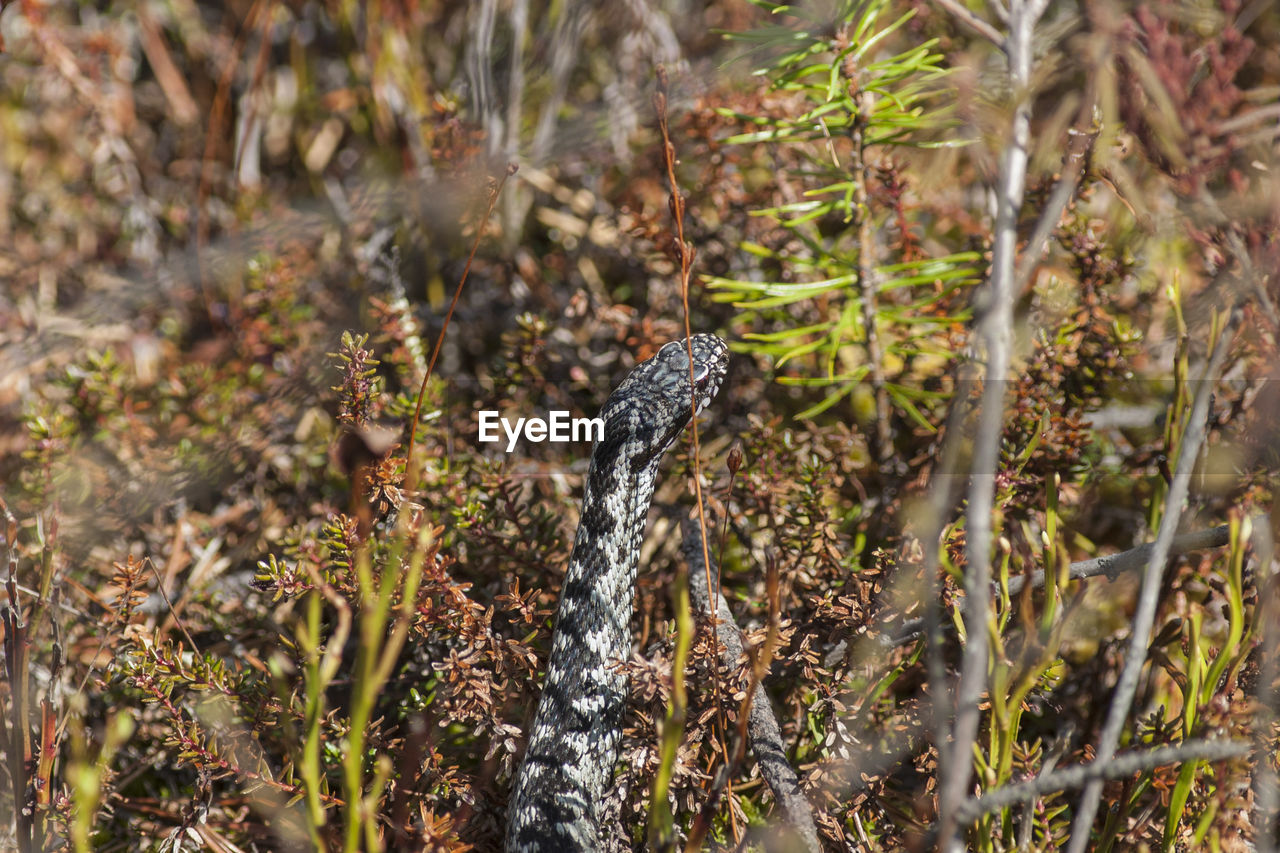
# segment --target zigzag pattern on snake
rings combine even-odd
[[[610,396],[600,414],[605,432],[594,448],[584,490],[581,515],[562,591],[545,682],[525,755],[509,805],[506,845],[508,853],[543,851],[591,851],[600,848],[597,809],[611,781],[620,736],[627,681],[616,665],[630,656],[634,582],[643,533],[661,459],[687,425],[716,396],[728,366],[728,346],[713,334],[692,335],[693,387],[686,340],[665,344],[652,358],[636,366]]]

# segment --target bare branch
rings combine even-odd
[[[1120,779],[1159,767],[1193,761],[1220,761],[1249,754],[1254,745],[1244,740],[1216,739],[1196,739],[1143,751],[1135,751],[1114,756],[1105,763],[1094,762],[1057,769],[1031,780],[1002,787],[966,801],[958,811],[961,822],[972,822],[986,814],[1051,793],[1080,787],[1089,783]]]
[[[1191,475],[1206,435],[1210,396],[1219,376],[1242,312],[1233,308],[1225,327],[1221,332],[1197,389],[1185,432],[1179,444],[1178,459],[1158,533],[1145,570],[1124,667],[1116,686],[1095,754],[1094,764],[1105,765],[1111,761],[1123,732],[1146,657],[1148,643],[1155,619],[1164,569],[1187,494]],[[1068,853],[1083,853],[1089,842],[1103,783],[1101,779],[1095,779],[1086,786],[1073,821]]]
[[[1157,543],[1146,543],[1127,551],[1071,563],[1069,568],[1070,578],[1078,580],[1103,575],[1113,580],[1122,573],[1134,570],[1146,565]],[[1182,534],[1176,537],[1169,547],[1167,557],[1175,556],[1196,551],[1225,546],[1229,540],[1229,526],[1224,524],[1210,529]],[[1009,579],[1009,593],[1011,597],[1018,595],[1029,582],[1034,590],[1045,586],[1045,572],[1041,570],[1031,574],[1029,581],[1026,575]]]
[[[940,749],[951,740],[948,702],[949,690],[944,657],[941,597],[938,593],[940,560],[940,541],[947,518],[953,504],[953,495],[963,478],[954,475],[960,470],[963,437],[974,403],[969,394],[961,394],[954,400],[948,416],[946,435],[940,457],[939,469],[931,476],[930,499],[925,503],[921,525],[923,530],[920,540],[924,556],[923,567],[924,587],[922,591],[924,604],[923,624],[926,635],[926,662],[927,678],[933,700],[931,707],[932,734]],[[958,368],[962,373],[973,372],[976,368],[966,363]]]
[[[1254,725],[1254,741],[1258,756],[1267,754],[1269,736],[1277,719],[1275,683],[1280,667],[1277,656],[1280,651],[1280,608],[1276,591],[1277,580],[1273,562],[1275,543],[1265,515],[1259,514],[1254,520],[1252,535],[1256,566],[1259,605],[1255,617],[1260,625],[1260,646],[1256,653],[1262,663],[1257,692],[1258,711]],[[1254,840],[1258,853],[1275,853],[1277,813],[1280,808],[1280,782],[1271,762],[1258,761],[1253,775],[1254,813],[1251,820],[1255,829]]]
[[[964,621],[966,638],[956,699],[956,714],[952,745],[937,744],[942,753],[939,787],[939,843],[942,850],[960,850],[956,810],[964,800],[972,772],[972,749],[979,729],[981,696],[986,689],[988,653],[986,631],[991,608],[990,592],[992,525],[995,482],[1003,424],[1003,391],[1011,354],[1018,216],[1022,206],[1029,155],[1031,105],[1028,94],[1030,80],[1033,30],[1040,11],[1024,0],[1011,1],[1009,35],[1003,42],[1009,65],[1009,79],[1014,100],[1010,137],[1002,154],[997,191],[997,208],[992,262],[976,328],[978,343],[985,350],[986,370],[974,451],[966,521],[966,563]]]
[[[1123,573],[1138,569],[1146,565],[1156,543],[1146,543],[1126,551],[1071,563],[1069,567],[1069,577],[1074,580],[1082,580],[1099,576],[1114,579]],[[1196,551],[1225,546],[1229,540],[1229,525],[1222,525],[1205,530],[1185,533],[1176,537],[1170,547],[1168,556],[1173,557]],[[919,637],[926,621],[922,618],[904,621],[896,632],[883,634],[881,646],[892,647],[911,642]],[[1029,583],[1032,589],[1042,589],[1047,577],[1042,569],[1029,574],[1010,578],[1008,590],[1011,598],[1016,598]]]
[[[938,0],[939,5],[943,7],[955,18],[1002,50],[1006,49],[1005,37],[991,25],[975,15],[957,0]]]
[[[1096,140],[1101,128],[1096,124],[1087,131],[1069,130],[1069,141],[1062,172],[1037,222],[1018,265],[1017,284],[1016,291],[1020,292],[1045,250],[1047,243],[1078,187],[1086,160],[1086,156]],[[1092,112],[1092,105],[1085,109]]]

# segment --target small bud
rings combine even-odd
[[[744,454],[740,442],[735,442],[728,454],[726,463],[731,476],[735,476],[742,463]]]

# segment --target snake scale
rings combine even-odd
[[[690,371],[688,343],[684,340],[667,343],[650,359],[636,366],[608,398],[600,414],[605,431],[594,447],[584,489],[580,519],[562,590],[545,682],[524,759],[510,800],[505,848],[510,853],[599,850],[598,808],[611,782],[620,738],[627,680],[616,664],[630,657],[634,583],[646,518],[655,488],[660,460],[686,426],[716,395],[727,371],[728,346],[715,335],[700,334],[690,337],[694,367]]]

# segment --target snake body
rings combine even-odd
[[[600,414],[605,432],[594,448],[586,479],[579,523],[561,595],[546,677],[524,758],[510,802],[505,846],[508,853],[543,851],[592,851],[600,848],[598,808],[611,781],[621,731],[627,684],[617,665],[629,657],[634,582],[645,523],[662,457],[695,415],[707,406],[718,391],[728,364],[728,345],[713,334],[692,335],[693,371],[685,340],[668,342],[652,358],[636,366],[610,396]]]

